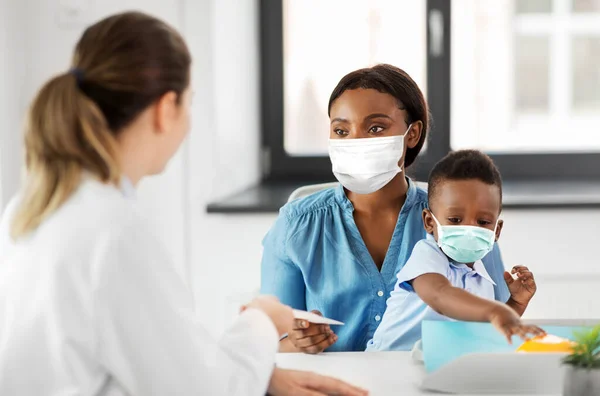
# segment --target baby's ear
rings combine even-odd
[[[429,209],[424,209],[422,213],[424,227],[427,233],[429,234],[433,234],[434,232],[435,226],[435,222]]]
[[[503,228],[503,220],[498,220],[498,223],[496,229],[496,234],[495,239],[496,243],[499,239],[501,234],[501,232]]]

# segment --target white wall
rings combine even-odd
[[[3,55],[0,59],[0,119],[4,119],[6,116],[6,111],[4,108],[6,105],[8,88],[7,90],[8,78],[8,58]],[[0,26],[7,26],[9,15],[9,7],[8,0],[0,0]],[[0,28],[0,54],[5,54],[9,53],[8,42],[8,28]],[[3,166],[2,161],[3,157],[2,152],[2,144],[0,139],[0,211],[3,206],[3,189],[2,185],[3,175]]]
[[[18,184],[19,174],[18,170],[20,162],[19,143],[21,138],[20,115],[23,110],[19,104],[20,77],[19,68],[23,63],[22,54],[18,47],[19,36],[17,28],[17,3],[11,0],[0,0],[0,119],[2,123],[0,130],[0,206],[6,203]]]
[[[90,18],[96,19],[113,12],[135,8],[159,15],[183,31],[194,56],[193,70],[195,94],[193,107],[194,125],[191,135],[180,153],[173,161],[166,174],[142,184],[139,194],[141,203],[151,212],[162,235],[183,273],[189,273],[196,297],[198,310],[205,315],[203,320],[212,331],[219,333],[235,312],[237,305],[260,286],[260,242],[276,215],[207,215],[204,208],[211,198],[228,194],[241,186],[253,184],[259,177],[258,154],[259,139],[258,30],[256,1],[214,0],[184,0],[167,2],[159,0],[107,0],[94,3]],[[595,303],[595,290],[600,284],[600,268],[595,263],[595,247],[600,210],[510,211],[505,212],[506,227],[501,241],[506,265],[524,264],[531,266],[538,278],[539,292],[528,313],[529,317],[600,317],[600,304]],[[9,70],[0,90],[0,156],[4,197],[12,195],[17,187],[20,162],[20,121],[32,96],[41,83],[53,74],[66,70],[73,45],[81,32],[81,28],[62,29],[57,26],[52,7],[58,2],[48,0],[0,1],[0,14],[14,22],[6,29],[0,28],[0,49],[6,48],[6,32],[20,40],[9,40],[9,52],[3,52],[0,71]],[[9,4],[18,6],[16,10],[7,8]]]
[[[529,309],[528,316],[534,318],[600,318],[600,304],[598,304],[598,291],[600,287],[600,267],[596,262],[598,241],[600,236],[600,209],[574,209],[570,210],[508,211],[503,215],[506,223],[501,242],[506,266],[520,264],[530,266],[536,275],[538,286],[538,293]]]
[[[193,76],[196,93],[194,99],[194,128],[189,139],[188,188],[190,204],[190,260],[197,300],[197,309],[210,318],[206,324],[217,333],[231,316],[223,312],[230,312],[227,296],[256,289],[259,282],[260,240],[275,216],[208,216],[205,212],[206,204],[214,197],[224,196],[259,181],[259,83],[257,2],[229,0],[199,1],[188,0],[184,19],[186,38],[194,56]]]

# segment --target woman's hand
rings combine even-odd
[[[241,308],[242,313],[245,309],[252,308],[263,311],[271,320],[275,326],[280,337],[286,333],[290,332],[293,326],[294,321],[292,307],[280,303],[276,297],[270,296],[260,296]]]
[[[316,374],[307,372],[286,370],[275,368],[269,384],[268,394],[272,396],[285,396],[289,395],[300,396],[323,396],[328,395],[351,396],[367,396],[368,392],[333,378],[321,376]]]
[[[491,313],[489,319],[490,323],[495,326],[497,330],[505,336],[510,344],[512,344],[511,336],[516,335],[525,340],[529,339],[528,335],[538,336],[539,335],[546,335],[545,331],[536,326],[530,325],[524,325],[521,321],[520,317],[513,309],[506,305],[498,305]]]
[[[328,324],[314,324],[302,319],[295,319],[292,330],[288,334],[288,338],[289,340],[299,352],[314,354],[320,353],[336,342],[338,338],[333,332]],[[312,312],[321,316],[323,315],[318,311],[314,310]]]

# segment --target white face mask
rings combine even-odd
[[[386,137],[351,139],[329,139],[329,151],[333,172],[338,181],[347,189],[358,194],[369,194],[379,190],[389,183],[402,169],[398,164],[404,152],[404,139],[411,126],[410,124],[404,135]]]

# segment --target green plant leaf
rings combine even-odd
[[[600,368],[600,325],[588,329],[574,332],[574,339],[577,344],[574,348],[573,352],[564,359],[563,363],[577,367],[591,369]]]

